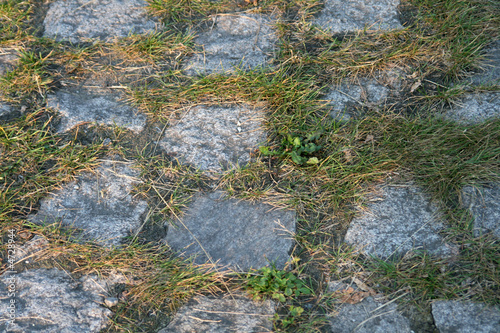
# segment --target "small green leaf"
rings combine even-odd
[[[314,157],[312,157],[305,163],[310,164],[318,164],[319,162],[318,158]]]
[[[295,139],[293,141],[293,145],[296,147],[300,147],[301,145],[301,141],[299,137],[295,137]]]
[[[293,292],[291,288],[287,287],[285,290],[285,296],[291,296]]]

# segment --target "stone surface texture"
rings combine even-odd
[[[39,252],[43,250],[48,247],[48,242],[43,236],[37,235],[28,241],[20,247],[16,247],[16,251],[14,257],[15,262],[23,260],[27,263],[33,261],[33,257]]]
[[[351,304],[345,303],[340,305],[337,309],[338,313],[329,317],[330,327],[330,332],[335,333],[347,332],[366,333],[384,333],[389,332],[408,333],[412,332],[409,320],[397,311],[397,307],[395,303],[387,303],[370,296],[365,298],[361,301],[355,304]],[[341,293],[349,288],[347,284],[339,282],[330,282],[328,291]]]
[[[275,304],[269,300],[263,302],[257,303],[247,298],[240,296],[227,296],[224,298],[218,298],[201,296],[192,300],[186,305],[181,308],[167,327],[157,333],[180,333],[203,332],[209,333],[230,332],[246,333],[263,332],[272,332],[273,325],[272,322],[275,311]]]
[[[191,75],[200,74],[209,74],[214,72],[221,73],[233,72],[235,67],[243,69],[252,69],[259,66],[264,66],[269,60],[273,50],[277,37],[271,26],[274,22],[271,17],[264,15],[247,14],[240,13],[236,14],[226,14],[213,16],[213,27],[208,31],[200,33],[195,42],[203,46],[203,53],[199,53],[192,57],[186,64],[184,68],[186,72]]]
[[[54,192],[48,197],[41,200],[39,213],[30,217],[31,221],[35,223],[52,223],[60,220],[64,225],[82,229],[84,239],[96,240],[104,245],[118,245],[124,237],[135,231],[140,226],[148,207],[146,202],[133,197],[130,193],[134,185],[138,183],[139,172],[131,168],[131,164],[127,162],[108,160],[102,162],[95,172],[82,175],[76,181],[68,183],[61,189]]]
[[[489,45],[485,50],[484,58],[482,68],[484,69],[479,73],[475,74],[468,79],[471,83],[476,85],[481,84],[500,84],[500,40],[497,40]]]
[[[30,270],[15,274],[5,274],[0,277],[0,288],[2,295],[0,302],[0,331],[7,332],[79,333],[98,332],[106,326],[111,315],[111,311],[100,305],[103,301],[103,290],[93,282],[96,278],[86,277],[76,281],[71,278],[67,272],[53,268],[54,269],[42,269]],[[12,323],[5,322],[7,316],[6,310],[11,298],[6,294],[7,286],[12,283],[7,278],[14,275],[16,294],[16,320]]]
[[[496,237],[500,238],[500,183],[490,184],[490,187],[484,187],[480,189],[469,186],[464,187],[462,191],[462,205],[470,210],[474,217],[474,236],[477,237],[488,232],[492,232]]]
[[[266,138],[263,126],[263,114],[262,110],[245,105],[227,107],[215,107],[201,106],[193,107],[179,119],[174,119],[171,126],[166,129],[164,138],[159,145],[168,153],[185,162],[192,164],[199,169],[218,172],[237,164],[243,165],[250,161],[250,153],[258,148],[259,144],[264,143]]]
[[[414,249],[423,249],[432,254],[439,256],[448,256],[455,253],[455,248],[445,243],[438,233],[444,226],[438,208],[430,202],[422,192],[415,186],[386,186],[379,188],[380,194],[371,199],[367,209],[360,216],[353,219],[345,237],[345,241],[368,254],[384,259],[391,257],[392,255],[401,256]]]
[[[254,204],[246,201],[239,201],[235,199],[223,199],[225,193],[219,191],[208,194],[196,196],[182,219],[182,223],[176,222],[177,227],[170,226],[167,234],[166,241],[174,250],[184,252],[185,256],[197,255],[195,262],[201,264],[207,262],[205,251],[211,256],[212,262],[217,262],[221,266],[241,271],[247,271],[251,268],[257,269],[269,265],[269,261],[274,262],[278,269],[282,269],[289,258],[289,253],[293,244],[293,234],[295,230],[295,213],[291,211],[275,210],[270,205],[259,203]]]
[[[324,9],[315,20],[314,23],[329,31],[333,34],[340,34],[354,32],[358,30],[363,30],[366,26],[370,30],[389,30],[402,28],[398,18],[397,7],[401,1],[397,0],[353,0],[349,1],[339,0],[326,0]]]
[[[17,50],[13,48],[4,48],[0,47],[0,76],[4,75],[7,71],[13,70],[17,63],[19,57],[18,56]]]
[[[2,103],[0,101],[0,119],[9,115],[13,112],[13,110],[8,104]]]
[[[462,100],[445,113],[445,117],[464,124],[476,124],[489,119],[500,117],[500,92],[488,92],[486,93],[474,93],[466,95]]]
[[[498,307],[488,306],[484,304],[478,303],[455,301],[437,301],[432,304],[432,314],[434,318],[435,324],[440,333],[491,333],[500,332],[500,311]]]
[[[47,106],[56,110],[61,114],[62,118],[58,130],[60,132],[64,132],[69,130],[78,125],[86,123],[96,123],[102,125],[115,125],[124,127],[136,133],[141,132],[146,124],[146,117],[133,108],[120,101],[118,95],[114,94],[95,93],[87,90],[77,90],[75,91],[59,91],[47,97]]]
[[[155,22],[147,17],[145,7],[148,4],[143,0],[100,0],[96,1],[88,0],[58,0],[51,4],[44,21],[45,32],[44,33],[45,37],[54,38],[58,41],[67,40],[74,43],[81,42],[91,39],[98,39],[104,41],[109,41],[116,37],[125,37],[131,34],[141,34],[155,31]]]

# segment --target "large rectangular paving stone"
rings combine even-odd
[[[65,271],[53,268],[30,270],[13,274],[3,274],[0,278],[0,288],[1,292],[0,303],[0,332],[7,332],[80,333],[99,332],[109,323],[109,319],[112,314],[110,310],[101,305],[104,301],[103,292],[100,281],[94,276],[86,276],[76,281]],[[13,323],[9,323],[8,307],[11,299],[15,300],[15,319]],[[11,298],[7,296],[8,286],[13,286],[15,298]],[[8,278],[13,278],[14,283]]]
[[[208,31],[200,33],[195,42],[203,46],[203,52],[195,54],[186,64],[184,68],[187,74],[193,75],[197,74],[224,73],[234,72],[234,66],[243,69],[252,69],[257,67],[266,65],[271,57],[277,37],[272,27],[274,20],[270,17],[266,15],[246,14],[222,14],[213,17],[213,27]]]
[[[114,125],[124,127],[136,133],[141,132],[146,124],[146,116],[141,113],[132,107],[120,101],[118,95],[114,94],[106,94],[102,92],[96,93],[82,89],[83,90],[65,91],[59,91],[54,94],[47,96],[47,107],[52,108],[58,111],[62,117],[61,122],[58,128],[59,132],[69,131],[76,126],[87,123],[96,123],[100,125],[106,125],[110,126]]]
[[[119,161],[104,161],[94,173],[86,173],[79,177],[76,181],[68,183],[61,189],[54,192],[48,197],[41,200],[39,212],[28,219],[35,223],[52,223],[60,220],[64,225],[82,229],[84,239],[95,240],[104,245],[119,245],[123,237],[128,236],[140,227],[148,207],[146,202],[133,197],[130,192],[135,184],[139,183],[138,177],[139,172],[131,168],[131,163]]]
[[[315,19],[314,23],[333,34],[343,34],[365,29],[366,26],[369,30],[390,30],[402,28],[398,16],[397,8],[400,3],[400,0],[352,0],[348,1],[342,0],[326,0],[324,9],[320,12],[319,16]]]
[[[434,255],[446,257],[456,254],[457,250],[455,246],[445,243],[439,232],[445,228],[444,220],[437,207],[415,186],[386,186],[380,189],[381,193],[368,204],[367,210],[362,212],[359,216],[354,218],[350,225],[345,237],[345,242],[352,245],[368,254],[384,259],[394,256],[402,256],[408,252],[417,249],[423,249]]]
[[[432,304],[432,314],[434,318],[435,324],[440,333],[496,333],[500,332],[500,309],[496,306],[489,306],[479,303],[456,301],[437,301]]]
[[[189,163],[202,170],[219,172],[224,169],[248,163],[250,159],[250,153],[266,140],[263,124],[263,110],[246,105],[228,107],[206,106],[201,105],[192,108],[180,118],[172,120],[171,126],[166,129],[164,138],[159,142],[161,148],[181,161]]]
[[[44,37],[54,38],[58,41],[67,40],[75,43],[86,41],[90,39],[96,39],[104,41],[110,41],[116,37],[125,37],[131,34],[142,34],[155,31],[155,22],[147,17],[145,8],[147,4],[144,0],[100,0],[96,1],[86,0],[57,0],[51,4],[44,21],[45,30]]]
[[[157,333],[187,333],[198,332],[208,333],[231,332],[247,333],[262,332],[272,332],[273,324],[273,319],[275,312],[276,305],[270,300],[258,303],[240,295],[226,295],[226,297],[213,297],[199,296],[189,302],[179,310],[167,327]]]
[[[224,199],[224,192],[217,191],[212,193],[196,196],[180,221],[176,222],[176,226],[171,226],[167,233],[166,242],[176,251],[182,252],[184,256],[196,256],[195,263],[202,264],[210,261],[224,267],[239,271],[247,271],[252,268],[257,269],[268,266],[271,261],[278,269],[282,269],[289,258],[289,252],[292,248],[296,222],[295,212],[275,209],[270,205],[232,199]]]

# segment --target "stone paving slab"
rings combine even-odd
[[[241,333],[272,332],[273,325],[272,321],[275,313],[275,303],[269,300],[258,303],[247,298],[237,295],[228,295],[224,298],[218,297],[209,297],[201,296],[194,299],[180,309],[170,324],[165,328],[157,333],[191,333],[195,332],[204,333],[235,332]]]
[[[0,76],[4,75],[5,73],[14,69],[17,64],[18,58],[19,60],[18,52],[16,49],[12,48],[1,48],[0,46]]]
[[[489,119],[500,117],[500,92],[488,92],[484,93],[475,93],[467,95],[449,110],[445,112],[444,116],[449,119],[465,124],[476,124]]]
[[[330,332],[335,333],[353,332],[360,333],[385,333],[389,332],[408,333],[412,332],[409,320],[397,311],[397,307],[395,303],[388,303],[369,296],[354,304],[345,303],[341,304],[338,310],[338,314],[329,317],[330,328]],[[328,284],[328,288],[330,292],[335,292],[340,296],[343,292],[348,293],[357,288],[338,281],[333,281]]]
[[[271,25],[275,22],[270,16],[265,15],[247,14],[239,13],[237,14],[224,14],[213,16],[213,26],[209,31],[203,32],[195,39],[195,43],[203,46],[204,52],[193,56],[185,65],[184,69],[188,75],[218,73],[227,73],[234,72],[234,66],[243,69],[252,69],[260,66],[264,66],[270,60],[277,37]]]
[[[250,161],[250,153],[267,140],[263,126],[263,110],[245,105],[226,107],[215,107],[202,105],[191,108],[179,118],[172,120],[172,125],[166,129],[164,139],[161,140],[159,145],[168,153],[182,161],[189,163],[202,170],[219,172],[226,168],[230,168],[236,165],[244,165]]]
[[[432,312],[435,323],[440,333],[495,333],[500,332],[500,310],[498,307],[490,306],[480,303],[453,301],[437,301],[432,304]]]
[[[482,235],[488,232],[492,232],[496,237],[500,238],[500,183],[492,184],[488,187],[484,187],[480,189],[469,186],[464,187],[462,191],[461,201],[463,206],[469,209],[474,217],[474,236],[477,237]]]
[[[33,257],[38,253],[42,251],[48,247],[48,242],[43,236],[37,235],[28,241],[21,247],[16,247],[15,251],[15,255],[13,257],[16,262],[24,260],[26,264],[34,261]]]
[[[145,8],[147,4],[144,0],[58,0],[51,4],[44,21],[45,30],[44,37],[54,38],[58,41],[67,40],[74,43],[86,41],[90,39],[96,39],[104,41],[110,41],[116,37],[126,37],[131,34],[142,34],[155,31],[156,23],[151,19],[147,17]]]
[[[402,27],[399,21],[397,7],[401,2],[398,0],[353,0],[349,1],[339,0],[326,0],[324,9],[320,13],[318,17],[313,22],[333,34],[343,34],[365,29],[366,26],[369,30],[386,30],[401,29]]]
[[[101,305],[104,299],[102,295],[104,291],[95,283],[96,278],[87,276],[77,281],[73,280],[67,272],[53,268],[54,269],[42,269],[30,270],[14,274],[3,274],[0,278],[0,290],[2,294],[0,298],[0,331],[7,332],[79,333],[98,332],[108,324],[112,312]],[[8,318],[6,312],[11,299],[15,299],[15,314],[16,320],[11,324],[4,320]],[[7,292],[9,284],[15,286],[15,298],[8,297]],[[14,282],[10,281],[8,277],[14,277]]]
[[[457,249],[453,245],[445,243],[439,233],[445,226],[438,208],[430,202],[428,198],[422,193],[417,186],[386,186],[378,188],[380,193],[371,199],[367,209],[352,221],[345,237],[345,242],[363,251],[369,255],[373,255],[382,259],[387,259],[393,255],[400,256],[414,249],[424,249],[431,254],[444,257],[456,254]]]
[[[96,93],[88,90],[81,89],[73,91],[59,91],[54,94],[47,96],[47,106],[58,111],[62,115],[61,123],[58,128],[58,132],[64,132],[70,130],[76,126],[86,123],[94,123],[111,126],[114,125],[124,127],[136,133],[142,132],[146,123],[146,116],[142,114],[137,110],[119,100],[119,95],[115,94]]]
[[[269,266],[269,261],[275,263],[277,269],[282,269],[289,258],[289,252],[293,245],[293,237],[296,221],[295,212],[274,209],[270,205],[233,199],[224,199],[224,192],[217,191],[212,193],[196,196],[186,211],[181,223],[177,222],[177,227],[169,227],[167,234],[166,241],[174,250],[183,252],[185,256],[197,255],[195,262],[199,264],[205,263],[208,259],[206,253],[221,266],[230,268],[239,271],[247,271],[251,268],[258,269],[265,266]]]
[[[469,78],[468,77],[468,81],[475,85],[484,84],[500,84],[500,40],[497,40],[488,46],[485,51],[483,69],[481,72],[474,75]]]
[[[67,184],[61,189],[54,192],[48,197],[41,200],[39,212],[28,219],[35,223],[52,223],[60,220],[64,225],[82,229],[82,237],[86,239],[95,240],[105,246],[119,245],[123,238],[136,231],[140,226],[148,207],[147,202],[133,197],[130,192],[138,181],[139,172],[131,168],[131,163],[112,160],[106,160],[101,163],[96,172],[83,174],[75,181]]]

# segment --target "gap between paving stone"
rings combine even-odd
[[[203,46],[203,52],[195,54],[192,58],[188,60],[183,69],[189,75],[217,73],[233,73],[235,66],[239,68],[247,70],[266,65],[271,58],[274,45],[278,39],[271,25],[277,21],[268,15],[245,14],[239,13],[237,14],[222,14],[213,16],[213,25],[208,31],[200,33],[194,42]]]
[[[368,254],[384,259],[403,256],[409,251],[423,249],[433,255],[445,257],[459,254],[455,245],[445,243],[439,232],[445,228],[445,224],[437,206],[430,202],[426,195],[424,195],[418,187],[410,185],[398,186],[385,185],[378,188],[377,192],[368,204],[368,208],[352,220],[345,237],[345,242]]]
[[[17,319],[12,323],[8,323],[8,306],[12,297],[0,297],[0,331],[5,332],[83,333],[98,332],[107,325],[112,312],[101,305],[104,300],[105,289],[103,287],[108,283],[98,279],[94,276],[86,276],[76,281],[64,271],[53,268],[30,270],[13,274],[3,274],[0,278],[0,290],[4,291],[8,290],[7,286],[13,283],[8,278],[14,277],[16,309],[15,315]]]
[[[217,262],[220,268],[227,268],[238,271],[247,271],[252,268],[257,269],[270,265],[269,262],[274,262],[277,269],[283,269],[289,258],[289,252],[292,248],[296,224],[295,212],[275,209],[270,205],[233,199],[224,199],[224,193],[220,191],[197,195],[188,207],[180,221],[175,222],[176,226],[170,226],[167,233],[166,242],[176,251],[182,252],[184,256],[196,256],[195,263],[203,264],[208,261],[207,252],[213,263]]]
[[[104,160],[94,173],[85,173],[78,177],[76,181],[64,185],[62,189],[56,191],[48,197],[41,200],[39,213],[28,218],[31,222],[39,224],[48,224],[61,221],[63,225],[82,229],[82,238],[86,240],[95,240],[101,244],[107,246],[119,245],[124,237],[134,234],[140,227],[148,207],[147,202],[133,197],[130,193],[134,185],[139,183],[139,172],[131,168],[132,163],[115,160]]]
[[[241,295],[227,295],[224,297],[212,297],[200,296],[195,298],[190,301],[179,310],[167,327],[157,333],[181,333],[204,332],[210,333],[229,332],[249,333],[258,332],[272,332],[273,326],[273,320],[276,309],[276,304],[269,300],[257,303]]]
[[[144,128],[146,123],[146,116],[140,113],[132,107],[120,101],[118,94],[110,93],[106,94],[102,91],[97,92],[84,89],[77,90],[59,91],[53,94],[47,96],[47,107],[52,108],[60,113],[62,117],[61,122],[58,128],[58,132],[64,132],[70,130],[76,126],[87,123],[97,123],[101,125],[114,125],[127,128],[137,134],[141,132]]]
[[[474,225],[473,232],[475,237],[479,237],[486,233],[491,232],[498,238],[500,238],[500,183],[495,183],[481,188],[481,189],[470,186],[464,187],[461,193],[461,202],[464,207],[470,210],[474,218]]]
[[[97,39],[108,42],[117,37],[126,37],[131,34],[143,34],[155,31],[156,24],[152,19],[147,17],[145,8],[148,4],[142,0],[58,0],[51,4],[44,21],[44,25],[45,29],[44,36],[55,39],[58,41],[67,40],[74,43],[87,41],[90,39]]]
[[[183,162],[189,163],[202,170],[219,172],[226,168],[230,168],[238,165],[242,166],[250,161],[250,153],[258,148],[258,146],[266,141],[266,137],[263,125],[263,110],[259,108],[243,105],[227,107],[217,106],[205,106],[201,105],[191,108],[179,118],[171,120],[171,124],[165,131],[164,137],[158,145],[169,154]]]
[[[368,28],[370,30],[390,30],[403,28],[399,21],[397,8],[400,4],[400,0],[352,0],[348,1],[342,0],[326,0],[324,8],[313,22],[333,34],[344,34]]]

